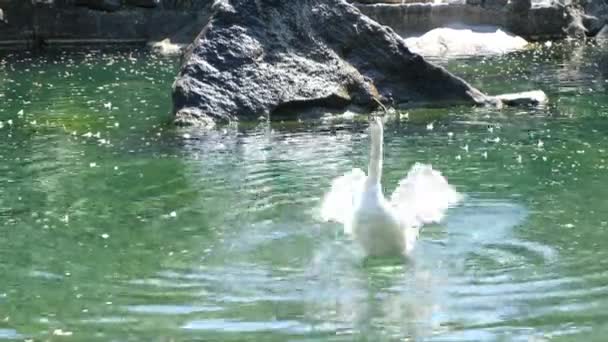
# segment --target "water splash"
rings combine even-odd
[[[427,224],[441,222],[448,208],[459,203],[463,198],[439,171],[433,169],[431,165],[416,163],[411,168],[406,177],[401,180],[391,196],[391,203],[406,226],[417,227]],[[364,172],[359,169],[355,169],[333,180],[331,188],[324,198],[321,210],[322,221],[342,223],[345,227],[345,232],[350,233],[350,219],[354,210],[354,204],[362,190],[366,177]]]

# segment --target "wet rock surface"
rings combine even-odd
[[[346,109],[350,105],[370,111],[381,104],[398,107],[427,105],[438,106],[460,104],[476,105],[489,103],[493,100],[442,68],[429,63],[408,49],[403,39],[392,30],[362,15],[358,9],[342,0],[307,0],[286,2],[274,0],[233,0],[216,3],[210,21],[187,51],[173,91],[175,123],[187,125],[208,125],[216,121],[226,122],[238,119],[249,120],[278,113],[287,113],[314,107]]]

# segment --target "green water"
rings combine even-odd
[[[378,262],[364,264],[353,252],[357,247],[341,234],[339,226],[320,221],[319,208],[332,179],[353,168],[366,166],[368,142],[365,120],[335,119],[251,124],[205,134],[169,126],[170,87],[177,69],[177,60],[157,58],[144,52],[57,53],[44,56],[5,53],[0,60],[0,249],[0,340],[147,341],[296,341],[407,340],[452,341],[603,341],[608,331],[608,197],[606,193],[608,148],[608,50],[602,47],[553,46],[499,58],[480,58],[448,62],[447,67],[488,92],[499,93],[541,88],[548,93],[552,105],[540,110],[510,109],[502,111],[465,108],[411,111],[387,122],[385,149],[385,187],[389,193],[415,161],[434,164],[466,198],[462,205],[450,210],[444,224],[426,227],[410,263]]]

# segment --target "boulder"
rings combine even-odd
[[[448,57],[457,56],[497,55],[519,50],[524,49],[528,43],[525,39],[505,32],[497,27],[458,27],[450,28],[446,27],[432,30],[419,37],[408,38],[405,40],[408,47],[411,51],[426,56]]]
[[[269,0],[225,0],[216,2],[209,22],[184,54],[183,64],[173,87],[174,121],[178,124],[192,124],[209,125],[217,121],[227,122],[240,119],[251,120],[277,113],[296,115],[298,111],[315,107],[343,109],[350,106],[370,111],[380,105],[407,107],[424,105],[441,106],[460,104],[479,105],[495,101],[444,69],[428,62],[421,56],[410,51],[401,37],[388,27],[380,25],[343,0],[309,0],[291,1]]]

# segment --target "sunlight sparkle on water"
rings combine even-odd
[[[56,55],[9,53],[0,58],[0,214],[2,273],[0,339],[153,340],[169,336],[177,340],[339,340],[522,341],[553,336],[566,340],[602,340],[607,332],[602,322],[608,302],[607,276],[603,260],[608,260],[606,205],[608,126],[605,113],[606,55],[601,46],[555,43],[549,48],[536,44],[528,51],[493,58],[440,61],[442,65],[491,95],[541,87],[551,99],[548,108],[490,108],[410,109],[393,113],[387,123],[383,183],[388,190],[394,188],[416,161],[434,165],[465,198],[460,205],[449,209],[442,223],[424,227],[411,260],[365,260],[339,224],[324,222],[321,213],[324,196],[334,178],[354,168],[368,165],[367,117],[337,116],[334,120],[308,119],[269,123],[266,117],[252,124],[243,123],[203,133],[170,125],[170,92],[180,61],[133,51],[58,51]],[[54,336],[53,331],[74,333],[70,336]]]

